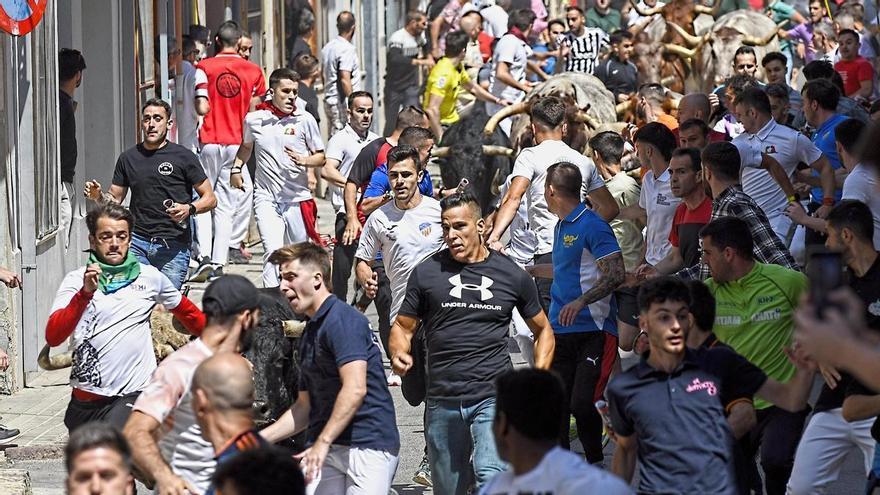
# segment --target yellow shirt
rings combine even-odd
[[[462,64],[455,66],[449,58],[444,57],[439,60],[432,69],[429,75],[424,96],[423,107],[428,108],[432,94],[443,97],[440,107],[440,123],[446,125],[456,123],[461,118],[456,110],[456,100],[463,84],[471,82]]]

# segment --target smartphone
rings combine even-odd
[[[822,318],[824,309],[831,305],[828,300],[829,293],[845,285],[845,277],[844,266],[840,253],[830,251],[823,247],[809,250],[807,261],[806,270],[809,281],[809,296],[816,309],[816,317]]]
[[[594,405],[600,415],[605,427],[608,431],[612,431],[612,427],[609,412],[609,406],[605,400],[597,400]]]

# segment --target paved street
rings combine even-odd
[[[14,446],[7,446],[6,468],[29,470],[34,495],[58,495],[63,493],[64,467],[61,457],[66,436],[63,417],[69,395],[68,370],[43,373],[35,387],[26,389],[11,397],[0,397],[0,414],[5,425],[23,430]],[[430,494],[431,490],[413,483],[411,478],[422,458],[424,446],[422,422],[423,407],[413,408],[406,403],[397,387],[391,392],[394,398],[401,441],[400,461],[393,487],[398,494]],[[860,455],[854,450],[844,462],[840,481],[831,487],[830,494],[844,495],[861,493],[863,486]],[[255,247],[254,261],[247,265],[230,265],[228,273],[243,274],[259,285],[261,266],[259,259],[259,247]],[[319,200],[319,228],[322,233],[332,233],[333,211],[327,201]],[[194,284],[189,296],[199,304],[206,284]],[[375,311],[371,305],[367,312],[374,328],[378,328]],[[606,449],[606,466],[610,465],[610,455],[613,449],[613,444]],[[4,493],[2,481],[3,463],[0,457],[0,493]],[[523,365],[519,354],[512,354],[514,365]],[[457,449],[465,446],[450,446]]]

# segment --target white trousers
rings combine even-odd
[[[254,204],[253,190],[254,192],[253,182],[246,167],[242,169],[244,184],[246,194],[242,196],[239,204],[237,205],[233,219],[233,225],[229,247],[233,249],[238,249],[247,238],[250,222],[251,214],[254,208]]]
[[[264,263],[262,278],[264,287],[277,287],[281,284],[279,282],[278,267],[268,262],[269,256],[276,250],[288,244],[308,241],[308,236],[300,207],[298,202],[277,202],[267,193],[263,191],[257,191],[254,196],[254,205],[256,220],[265,252],[263,259]]]
[[[803,434],[797,449],[790,479],[787,486],[787,493],[792,495],[807,494],[825,494],[828,486],[838,478],[844,459],[852,448],[858,448],[864,456],[864,473],[866,477],[873,461],[875,444],[870,433],[874,418],[849,423],[842,416],[842,408],[820,412],[813,415]]]
[[[786,247],[790,246],[792,239],[788,238],[792,224],[792,220],[783,213],[779,212],[772,216],[768,214],[768,218],[771,228]]]
[[[59,192],[60,196],[59,235],[64,244],[65,253],[69,246],[73,214],[74,199],[75,197],[73,183],[62,182]]]
[[[231,169],[238,149],[238,145],[205,144],[202,148],[200,155],[200,161],[217,198],[217,207],[211,212],[197,215],[195,220],[200,256],[210,256],[212,263],[223,266],[227,263],[228,251],[232,237],[235,216],[238,209],[247,204],[248,192],[235,189],[229,185]],[[252,182],[247,169],[243,166],[242,173],[248,191],[253,191]]]
[[[388,495],[399,461],[398,456],[389,452],[370,449],[364,449],[335,445],[331,445],[328,454],[318,477],[306,487],[306,495]]]

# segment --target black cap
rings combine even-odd
[[[259,292],[252,282],[242,275],[223,275],[212,282],[206,289],[202,299],[202,306],[205,313],[215,316],[230,316],[246,310],[259,308],[261,299]]]

